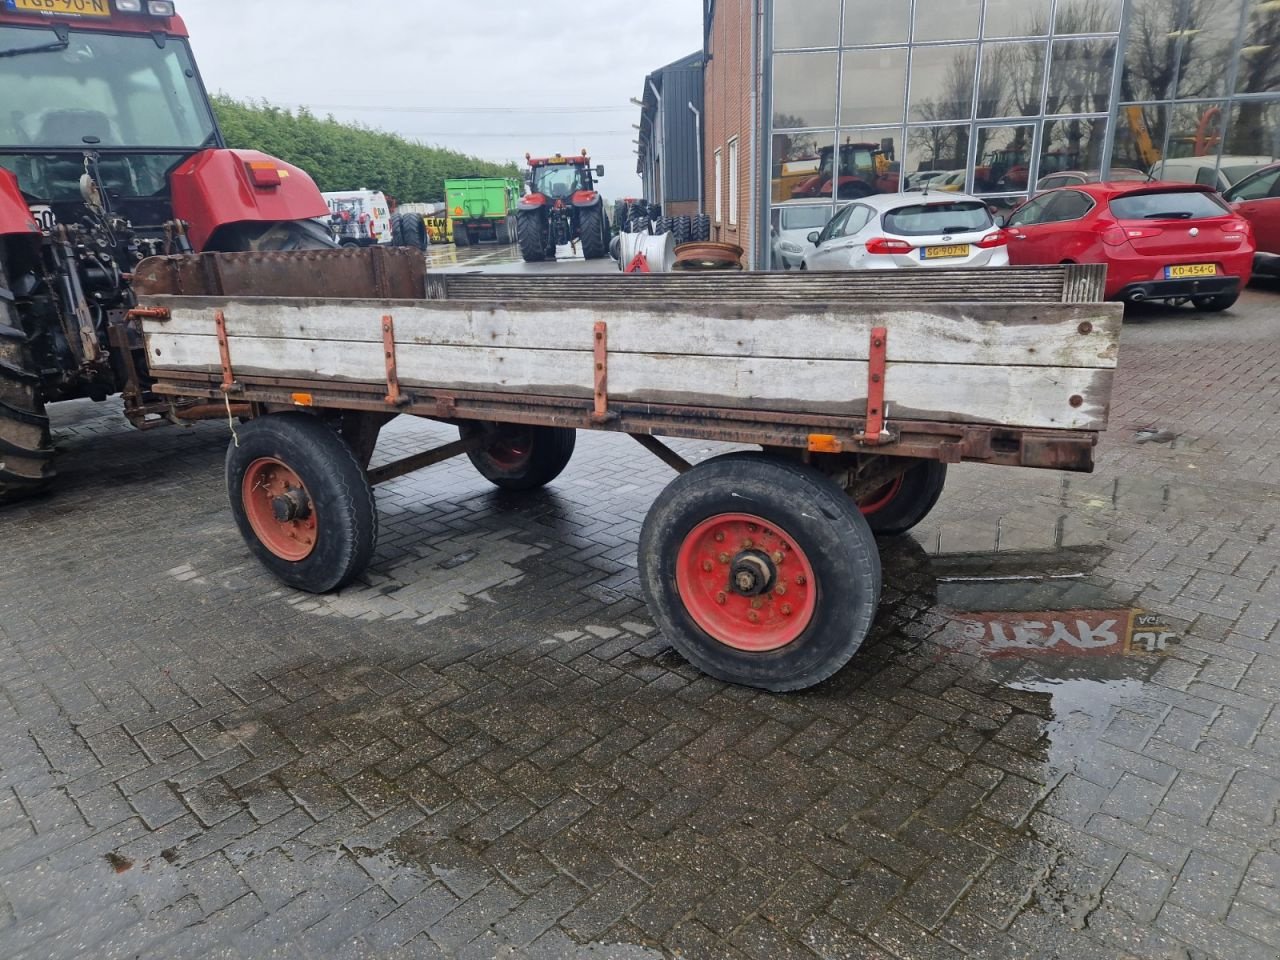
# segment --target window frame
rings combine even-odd
[[[722,223],[723,219],[723,160],[721,148],[716,148],[713,155],[714,182],[715,186],[714,219],[716,224]]]
[[[739,137],[736,135],[728,139],[726,146],[728,165],[728,226],[737,228],[738,222],[738,208],[739,176],[738,169]]]

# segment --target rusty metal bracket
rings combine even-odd
[[[402,406],[409,402],[401,393],[398,380],[394,324],[393,317],[389,315],[383,315],[382,322],[383,340],[386,371],[387,392],[385,399],[386,403],[396,406]]]
[[[238,392],[243,388],[235,379],[232,366],[224,312],[218,309],[214,316],[223,377],[221,387],[223,393]]]
[[[878,445],[891,438],[885,427],[886,416],[885,399],[886,358],[887,352],[887,327],[876,327],[871,330],[868,364],[867,406],[866,421],[863,434],[857,438],[859,443],[870,446]]]
[[[158,321],[168,321],[171,317],[171,313],[168,308],[160,307],[134,307],[125,314],[125,320],[137,320],[148,319]]]
[[[597,321],[594,326],[594,408],[590,419],[598,424],[610,420],[608,408],[608,324],[603,321]]]

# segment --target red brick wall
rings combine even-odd
[[[664,215],[675,217],[685,215],[692,216],[698,213],[698,204],[696,200],[690,200],[688,201],[673,201],[663,204],[663,211]]]
[[[705,68],[706,141],[704,151],[707,209],[712,218],[712,239],[737,244],[745,250],[744,262],[751,265],[751,239],[750,188],[752,143],[751,88],[754,78],[752,55],[752,34],[756,0],[717,0],[709,44],[710,61]],[[729,224],[729,141],[736,136],[738,140],[737,224]],[[722,160],[721,197],[722,215],[718,223],[715,217],[715,153],[721,150]]]

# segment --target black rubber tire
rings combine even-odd
[[[608,232],[603,205],[598,202],[593,206],[579,209],[579,224],[580,244],[584,259],[589,260],[602,259],[608,255]]]
[[[1191,297],[1191,303],[1196,311],[1204,313],[1211,313],[1225,311],[1235,304],[1239,297],[1239,291],[1212,296]]]
[[[691,239],[696,242],[710,242],[711,231],[710,217],[705,214],[699,214],[693,217],[691,225]]]
[[[854,182],[839,185],[836,191],[837,199],[845,199],[850,200],[859,199],[863,199],[874,194],[876,192],[872,187],[861,181]]]
[[[637,220],[648,220],[648,204],[643,201],[636,201],[631,204],[629,211],[628,222],[633,222]]]
[[[390,216],[390,228],[392,241],[392,245],[397,248],[406,246],[403,217],[397,213]]]
[[[28,354],[25,333],[17,327],[13,305],[0,300],[0,504],[10,503],[41,492],[55,478],[54,459],[55,453],[39,378],[35,373]],[[0,264],[0,288],[8,289],[3,268]]]
[[[339,246],[327,228],[311,220],[298,220],[261,223],[242,223],[220,229],[202,252],[230,252],[293,251],[331,249]],[[340,246],[359,246],[355,241],[347,241]]]
[[[402,215],[402,229],[403,241],[402,246],[423,250],[428,247],[428,237],[424,218],[419,214],[411,212]]]
[[[661,204],[653,203],[649,203],[647,210],[647,215],[650,220],[659,220],[663,215],[663,213]]]
[[[812,467],[758,453],[735,453],[705,461],[681,475],[664,489],[651,508],[642,527],[638,551],[640,580],[644,598],[663,635],[695,666],[719,680],[780,692],[806,688],[825,680],[842,668],[860,647],[874,620],[881,587],[880,559],[871,530],[852,502],[831,480]],[[818,602],[811,622],[799,637],[782,648],[766,652],[745,652],[716,640],[695,623],[679,593],[676,580],[677,559],[685,538],[701,522],[725,513],[749,513],[772,522],[807,555],[814,570]]]
[[[878,536],[897,536],[905,533],[924,520],[936,505],[944,489],[947,473],[947,464],[931,460],[921,460],[903,474],[901,487],[891,501],[873,512],[864,515],[873,533]]]
[[[670,217],[663,216],[658,219],[654,227],[654,231],[655,235],[662,235],[672,232],[673,222]]]
[[[495,223],[495,237],[498,244],[503,245],[510,245],[513,241],[515,237],[514,223],[512,218],[510,215]]]
[[[468,228],[463,222],[456,220],[453,223],[453,231],[454,243],[456,247],[460,248],[469,246],[471,241]]]
[[[312,593],[327,593],[347,585],[363,571],[371,559],[377,541],[377,514],[372,489],[355,455],[335,430],[310,414],[287,412],[256,418],[238,429],[238,443],[233,439],[226,456],[226,481],[232,512],[243,539],[260,562],[285,584]],[[240,493],[244,476],[251,463],[265,457],[275,458],[293,470],[307,487],[317,519],[316,545],[310,555],[296,563],[279,557],[259,541],[247,517]]]
[[[525,262],[540,262],[546,259],[546,252],[549,241],[547,221],[544,215],[536,211],[522,211],[518,214],[517,223],[518,242],[522,258]]]
[[[672,230],[675,245],[678,246],[691,241],[691,222],[689,216],[683,215],[678,217],[674,218]]]
[[[647,233],[651,232],[650,223],[646,218],[637,217],[630,220],[629,232],[634,234]]]
[[[568,428],[468,422],[459,425],[460,438],[467,439],[479,432],[492,431],[496,444],[520,443],[528,452],[515,463],[503,464],[495,459],[487,447],[468,453],[468,457],[481,475],[495,485],[507,491],[521,492],[539,489],[556,479],[570,462],[576,445],[576,430]]]
[[[629,220],[629,209],[628,204],[624,201],[615,201],[612,222],[619,232],[625,232],[626,226]]]

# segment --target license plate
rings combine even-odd
[[[20,12],[25,12],[83,17],[110,17],[111,13],[108,0],[8,0],[5,4],[8,8]]]
[[[970,253],[970,246],[966,244],[959,244],[955,245],[943,245],[926,247],[922,248],[922,259],[933,259],[967,257]]]
[[[1165,268],[1165,279],[1177,279],[1216,276],[1217,272],[1216,264],[1192,264],[1186,265],[1169,266]]]

